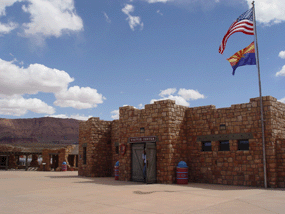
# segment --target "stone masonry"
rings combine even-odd
[[[56,171],[61,171],[62,167],[62,163],[65,162],[67,163],[67,169],[70,170],[71,168],[74,170],[69,164],[68,161],[68,156],[70,152],[74,149],[75,145],[69,145],[67,146],[62,148],[56,149],[43,149],[42,154],[42,159],[43,157],[42,163],[39,168],[39,171],[45,170],[46,171],[51,171],[52,167],[51,162],[50,164],[51,158],[51,154],[57,154],[58,156],[58,166],[56,169]],[[47,165],[43,166],[43,164],[44,163]]]
[[[156,144],[156,167],[157,183],[176,183],[176,166],[181,161],[185,161],[189,168],[189,181],[193,182],[253,186],[264,186],[262,139],[259,98],[252,98],[249,103],[237,104],[230,107],[217,109],[212,105],[192,108],[176,105],[175,101],[169,100],[158,101],[153,104],[145,105],[145,108],[140,110],[130,106],[120,107],[119,120],[109,121],[103,121],[98,118],[91,118],[85,122],[81,122],[79,128],[79,175],[86,176],[114,176],[114,163],[119,160],[119,180],[131,181],[131,145],[128,141],[130,137],[155,136],[158,140]],[[278,102],[275,98],[268,96],[263,98],[265,129],[267,182],[269,187],[285,187],[285,104]],[[229,142],[229,151],[220,151],[219,146],[221,138],[226,138]],[[238,150],[238,140],[249,140],[249,150]],[[203,139],[211,139],[211,151],[202,151]],[[120,154],[117,147],[126,144],[126,151],[124,155]],[[86,164],[83,164],[83,147],[86,147]],[[141,128],[144,128],[144,132],[140,132]]]
[[[84,176],[100,177],[111,176],[113,171],[112,163],[113,163],[112,155],[111,132],[111,122],[106,121],[102,121],[98,118],[91,118],[85,122],[81,122],[79,128],[79,171],[79,175]],[[83,164],[83,147],[86,147],[86,164]]]

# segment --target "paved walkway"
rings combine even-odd
[[[46,172],[24,171],[0,171],[0,214],[14,213],[16,214],[35,213],[39,214],[54,213],[58,214],[65,213],[125,213],[123,214],[132,213],[140,214],[153,213],[189,213],[193,214],[208,213],[256,213],[260,214],[279,213],[285,213],[285,193],[284,189],[268,189],[218,185],[199,184],[193,183],[186,185],[175,185],[153,184],[149,185],[133,182],[114,181],[114,178],[94,178],[78,177],[76,172]]]

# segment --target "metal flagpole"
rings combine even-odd
[[[259,88],[260,102],[261,119],[262,131],[262,137],[263,155],[264,175],[264,187],[267,188],[267,180],[266,163],[266,159],[265,142],[264,126],[263,109],[262,97],[261,86],[260,72],[259,57],[258,47],[257,38],[256,23],[255,14],[255,10],[254,1],[252,2],[253,8],[253,14],[254,28],[255,42],[256,56],[256,60],[258,71]]]

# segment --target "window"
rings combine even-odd
[[[86,148],[88,147],[83,147],[83,164],[86,164]]]
[[[249,141],[247,140],[239,140],[238,143],[238,150],[249,150]]]
[[[220,141],[220,151],[229,151],[230,150],[229,147],[229,141]]]
[[[212,146],[210,141],[206,141],[202,142],[202,151],[212,151],[212,147],[210,146]]]
[[[115,142],[115,150],[116,154],[119,154],[119,143],[117,142]]]

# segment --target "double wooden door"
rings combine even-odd
[[[132,180],[134,181],[143,182],[144,180],[144,158],[143,160],[144,149],[146,152],[146,179],[146,183],[155,183],[156,181],[156,144],[154,143],[141,143],[137,144],[132,144]]]

